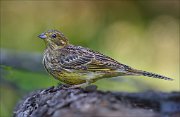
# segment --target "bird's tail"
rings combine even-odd
[[[133,69],[132,68],[128,70],[129,73],[134,75],[138,75],[150,77],[155,78],[167,80],[172,80],[170,81],[174,80],[174,79],[164,76],[157,74],[145,71]]]

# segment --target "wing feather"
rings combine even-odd
[[[72,47],[70,46],[63,51],[67,51],[65,52],[61,52],[64,54],[62,55],[61,56],[61,62],[62,66],[74,69],[81,69],[91,71],[110,71],[118,69],[118,68],[120,64],[116,61],[112,59],[111,58],[97,52],[95,52],[86,48],[79,46],[74,46]]]

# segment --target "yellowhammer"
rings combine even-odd
[[[40,38],[44,40],[46,44],[46,48],[44,53],[43,62],[45,69],[55,78],[67,84],[73,85],[73,87],[76,87],[85,86],[98,80],[104,78],[108,78],[120,76],[135,75],[145,76],[162,79],[167,80],[173,80],[173,79],[160,75],[132,68],[124,64],[120,63],[113,59],[107,56],[95,51],[89,49],[84,47],[71,45],[68,40],[60,31],[56,30],[50,30],[48,31],[43,33],[39,35],[39,39]]]

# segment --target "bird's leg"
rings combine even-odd
[[[86,80],[86,82],[81,84],[71,86],[68,88],[76,88],[83,87],[83,88],[89,85],[90,83],[90,82]]]

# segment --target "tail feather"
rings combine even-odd
[[[139,75],[146,76],[154,78],[162,79],[167,80],[172,80],[170,81],[174,80],[174,79],[164,76],[158,74],[145,71],[133,69],[129,70],[131,71],[128,70],[128,72],[129,72],[135,75]]]

